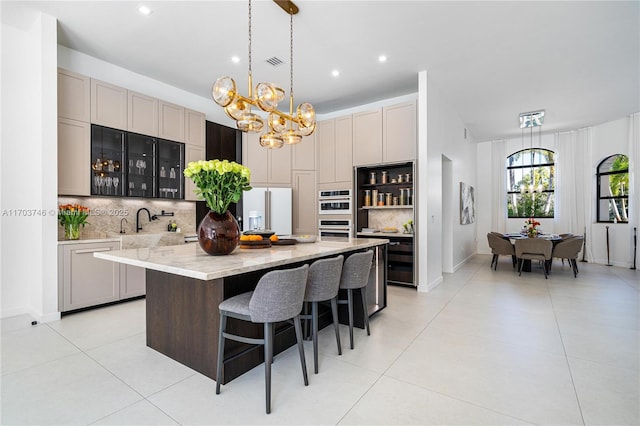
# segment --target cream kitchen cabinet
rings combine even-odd
[[[158,99],[138,93],[132,91],[128,91],[128,131],[154,137],[158,137],[158,122],[159,118],[158,109]]]
[[[185,144],[185,168],[188,163],[201,160],[205,160],[205,148],[203,147]],[[197,201],[199,200],[193,191],[197,188],[192,179],[186,177],[184,183],[185,188],[184,195],[184,199],[187,201]]]
[[[184,142],[185,128],[184,130],[185,114],[185,109],[184,107],[163,101],[159,101],[159,128],[158,137],[179,142]]]
[[[387,163],[407,161],[413,161],[416,157],[417,132],[416,125],[416,101],[409,102],[383,107],[383,162]]]
[[[317,234],[318,230],[318,221],[317,217],[318,211],[318,203],[316,187],[316,172],[308,170],[294,170],[292,174],[293,176],[293,220],[292,229],[294,234]]]
[[[206,118],[204,113],[184,108],[184,140],[185,144],[198,146],[202,147],[206,147]]]
[[[63,312],[120,300],[120,264],[95,258],[93,254],[97,252],[116,250],[120,249],[120,243],[116,241],[107,241],[103,242],[84,242],[62,244],[58,245],[59,310]]]
[[[381,163],[383,159],[382,117],[382,109],[357,113],[353,115],[353,142],[354,146],[353,163],[356,166]]]
[[[119,299],[126,299],[146,295],[146,269],[144,268],[130,265],[120,264],[120,288]]]
[[[252,186],[259,185],[267,185],[277,187],[289,187],[292,183],[291,177],[292,149],[291,145],[286,145],[278,149],[270,149],[260,146],[259,142],[260,133],[243,133],[243,164],[251,169],[251,182]]]
[[[353,171],[353,156],[352,152],[353,142],[352,134],[353,128],[352,116],[350,115],[320,122],[318,123],[316,134],[318,183],[330,185],[340,184],[344,186],[351,187]]]
[[[113,128],[120,130],[128,130],[128,105],[127,89],[107,83],[99,80],[91,79],[91,123]]]
[[[63,118],[58,118],[58,194],[65,195],[90,196],[90,190],[89,167],[91,160],[91,131],[89,123]]]
[[[316,137],[315,133],[311,135],[303,137],[301,142],[292,146],[292,170],[316,170]]]
[[[414,160],[416,151],[416,102],[410,102],[387,106],[377,110],[358,113],[353,115],[354,127],[353,135],[354,139],[354,166],[371,165]]]
[[[58,73],[58,117],[74,120],[87,123],[91,121],[91,107],[90,103],[91,83],[89,77],[59,68]]]

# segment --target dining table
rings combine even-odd
[[[562,237],[559,236],[559,234],[539,234],[534,238],[540,238],[548,240],[553,242],[554,247],[558,242],[562,241]],[[528,235],[520,233],[504,233],[505,238],[510,240],[511,244],[515,246],[515,240],[520,239],[530,238]],[[531,260],[527,259],[523,259],[522,271],[531,272]],[[552,262],[549,259],[548,263]]]

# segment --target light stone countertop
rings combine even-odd
[[[368,232],[357,232],[357,236],[370,237],[378,238],[381,237],[407,238],[411,238],[415,235],[411,233],[407,234],[399,232],[395,233],[375,232],[376,233]]]
[[[97,237],[99,238],[93,238],[73,240],[59,240],[57,245],[78,244],[98,243],[109,242],[120,242],[120,238],[101,238]]]
[[[211,256],[205,253],[198,244],[193,243],[173,246],[154,247],[94,253],[94,257],[102,259],[193,278],[203,280],[210,280],[303,261],[311,260],[325,256],[337,255],[349,251],[387,244],[390,240],[382,239],[353,238],[349,240],[341,239],[326,239],[311,243],[273,246],[267,249],[245,249],[237,248],[232,254],[224,256]]]

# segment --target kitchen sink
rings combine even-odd
[[[170,232],[149,233],[143,232],[133,234],[123,234],[110,232],[106,234],[110,238],[120,238],[120,249],[146,248],[151,247],[177,245],[184,244],[185,240],[184,233]]]

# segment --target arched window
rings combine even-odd
[[[628,172],[629,166],[629,161],[628,157],[622,154],[616,154],[606,158],[598,165],[596,174],[597,178],[597,222],[628,222],[628,204],[629,176]]]
[[[554,210],[555,170],[554,152],[547,149],[535,148],[533,149],[525,149],[514,153],[507,158],[507,209],[509,218],[554,218]]]

